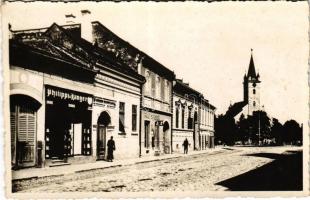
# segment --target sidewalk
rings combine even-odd
[[[33,168],[21,169],[16,171],[12,171],[12,180],[16,180],[29,179],[46,177],[55,176],[60,176],[82,172],[93,170],[100,169],[130,165],[141,163],[156,161],[168,159],[172,158],[183,157],[187,156],[200,154],[209,153],[221,150],[223,148],[213,148],[215,149],[210,149],[198,151],[192,151],[187,154],[177,153],[169,154],[158,156],[145,157],[129,159],[121,160],[114,160],[114,162],[98,161],[92,163],[76,164],[54,167],[37,168]]]

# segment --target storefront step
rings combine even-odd
[[[67,165],[70,165],[70,163],[60,162],[55,162],[57,163],[52,163],[48,166],[51,167],[55,167]]]
[[[66,161],[59,159],[58,159],[53,159],[52,158],[51,163],[62,163]]]

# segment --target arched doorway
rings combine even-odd
[[[169,131],[170,127],[168,122],[166,120],[163,125],[163,141],[164,151],[166,154],[170,153],[170,138],[169,140],[170,136]]]
[[[97,123],[97,160],[101,160],[105,158],[106,150],[106,134],[107,126],[111,123],[111,119],[110,115],[106,112],[102,112],[99,117]]]
[[[15,95],[10,95],[10,117],[11,139],[11,162],[13,168],[35,166],[36,154],[35,156],[36,148],[37,126],[37,111],[41,105],[38,101],[31,97],[24,95],[19,94]]]

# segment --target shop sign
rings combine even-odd
[[[93,99],[91,96],[83,93],[77,92],[70,90],[60,88],[56,87],[46,86],[46,95],[47,99],[59,99],[63,100],[76,101],[81,103],[84,102],[89,103],[87,104],[92,105]]]
[[[144,117],[147,119],[156,120],[160,120],[160,116],[158,115],[157,115],[150,113],[144,113]]]
[[[116,104],[114,100],[105,99],[100,97],[95,97],[94,100],[94,106],[98,106],[102,107],[106,108],[104,107],[111,108],[115,108],[116,106]]]

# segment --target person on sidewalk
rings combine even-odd
[[[187,154],[188,152],[188,147],[189,143],[187,139],[188,138],[186,138],[183,143],[182,145],[184,148],[184,154]]]
[[[114,156],[113,157],[113,152],[115,149],[115,143],[113,139],[113,137],[112,135],[109,141],[108,139],[107,146],[108,151],[107,154],[107,161],[109,162],[113,162]]]

